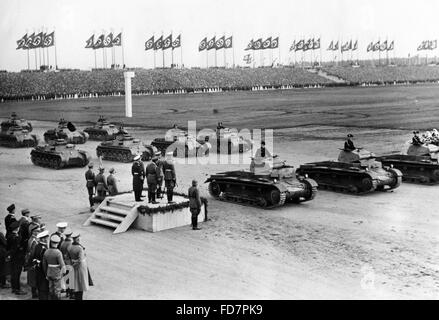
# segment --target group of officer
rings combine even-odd
[[[85,174],[86,183],[86,187],[88,191],[88,196],[90,207],[90,211],[93,211],[94,199],[95,193],[102,201],[107,194],[112,195],[116,195],[118,192],[117,181],[115,177],[116,170],[114,168],[110,168],[108,177],[105,177],[105,168],[102,166],[99,167],[99,173],[96,175],[93,171],[94,163],[88,163],[88,169]]]
[[[16,206],[12,203],[7,209],[8,213],[4,219],[5,223],[6,236],[0,230],[0,288],[5,289],[11,287],[13,294],[20,295],[28,294],[21,287],[20,277],[23,270],[27,272],[27,283],[31,289],[32,298],[43,300],[60,300],[63,290],[70,299],[82,300],[83,292],[88,290],[91,280],[85,258],[84,248],[80,243],[80,234],[71,232],[66,222],[57,223],[57,231],[51,234],[46,229],[45,224],[41,222],[41,215],[30,215],[30,210],[26,209],[21,210],[22,216],[18,221],[15,216]],[[6,277],[10,273],[10,287],[6,281]]]
[[[433,129],[430,131],[426,131],[422,133],[422,137],[419,136],[420,132],[418,130],[414,131],[413,132],[412,144],[414,145],[433,144],[439,145],[439,133],[437,129]]]

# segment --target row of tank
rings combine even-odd
[[[317,187],[337,191],[359,194],[396,189],[400,185],[402,180],[427,184],[439,183],[439,166],[438,161],[439,149],[437,145],[426,143],[421,145],[411,144],[405,154],[394,154],[377,157],[372,153],[363,149],[341,150],[337,161],[326,161],[302,164],[297,170],[276,157],[270,158],[261,157],[252,159],[252,164],[249,171],[230,171],[212,175],[205,181],[209,183],[209,191],[212,196],[220,200],[268,208],[280,206],[288,202],[300,202],[312,200],[316,194]],[[141,154],[144,160],[148,160],[158,150],[166,150],[167,146],[179,141],[177,136],[188,137],[179,129],[171,130],[164,139],[156,139],[148,146],[141,144],[139,140],[132,137],[122,127],[113,133],[115,140],[104,141],[97,147],[97,155],[109,160],[129,162],[132,154]],[[91,158],[85,151],[78,150],[64,139],[57,138],[53,143],[45,146],[36,146],[31,153],[33,164],[56,168],[65,167],[69,165],[85,166]],[[109,135],[97,133],[104,127],[113,128],[101,117],[95,127],[87,133],[90,137],[95,136],[102,140],[107,140]],[[68,130],[75,133],[75,128],[67,123]],[[210,144],[206,142],[195,146],[199,151],[201,146]],[[22,126],[27,125],[31,129],[30,123],[22,121]],[[187,140],[182,140],[182,146],[186,148]],[[204,148],[203,155],[208,154],[209,148]]]

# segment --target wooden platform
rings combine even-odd
[[[138,202],[134,201],[134,193],[125,193],[119,195],[106,197],[105,199],[91,215],[83,225],[88,226],[94,224],[108,227],[114,229],[114,234],[127,231],[130,226],[143,230],[151,232],[155,232],[182,226],[187,226],[191,224],[191,214],[188,205],[189,198],[179,195],[174,195],[174,204],[169,205],[165,195],[163,199],[157,199],[158,204],[149,204],[146,197],[146,201]],[[205,213],[204,204],[198,217],[198,222],[204,222]],[[145,213],[138,212],[139,207],[143,207]]]

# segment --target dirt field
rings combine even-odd
[[[81,232],[95,286],[85,293],[85,299],[324,299],[439,298],[439,218],[437,197],[439,186],[424,186],[405,184],[392,192],[378,192],[364,197],[320,191],[314,201],[267,211],[215,201],[209,197],[206,184],[201,184],[202,194],[208,197],[210,221],[201,225],[202,231],[192,231],[189,226],[155,233],[144,232],[132,229],[123,234],[113,236],[110,229],[95,226],[83,227],[82,223],[89,217],[87,195],[82,168],[55,171],[34,166],[30,160],[30,149],[14,149],[0,148],[0,208],[4,209],[13,201],[20,210],[25,207],[42,215],[50,230],[54,230],[56,222],[67,220],[73,229]],[[83,127],[102,114],[114,122],[124,121],[133,135],[148,143],[175,122],[184,127],[187,120],[197,120],[197,127],[214,126],[220,119],[227,126],[250,129],[263,127],[275,129],[275,152],[295,166],[306,162],[336,158],[346,133],[353,132],[357,145],[380,154],[401,149],[411,136],[411,129],[439,128],[439,91],[437,86],[320,89],[197,95],[133,97],[134,119],[123,120],[123,98],[109,98],[0,104],[1,121],[13,111],[32,121],[36,133],[42,136],[44,131],[54,126],[61,115]],[[204,166],[177,165],[178,191],[186,192],[192,177],[202,182],[211,173],[247,167],[243,165],[221,165],[209,164]],[[130,165],[104,161],[105,168],[116,167],[121,192],[131,190]],[[96,141],[79,146],[91,152],[96,163]],[[8,290],[0,290],[0,297],[15,299]]]

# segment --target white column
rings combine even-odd
[[[124,72],[125,86],[125,116],[128,117],[132,117],[132,99],[131,80],[135,75],[133,71],[126,71],[128,72]]]

